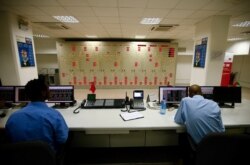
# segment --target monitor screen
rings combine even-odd
[[[241,87],[232,87],[216,86],[218,87],[214,87],[214,101],[215,101],[219,103],[241,103]]]
[[[25,86],[15,86],[15,102],[18,103],[28,103],[30,101],[27,96],[25,90]]]
[[[166,86],[160,86],[159,89],[159,101],[161,101],[164,97],[166,101],[166,103],[180,103],[182,99],[183,98],[187,96],[187,87],[185,86],[172,86],[174,87]]]
[[[213,100],[213,93],[214,87],[212,86],[201,86],[201,89],[203,97],[207,99]]]
[[[15,95],[14,86],[0,86],[0,100],[5,102],[8,103],[13,103],[15,99]]]
[[[72,85],[60,85],[58,86],[49,86],[49,99],[45,102],[50,103],[70,103],[74,101],[74,86]]]

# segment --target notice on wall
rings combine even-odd
[[[206,55],[207,43],[207,38],[202,38],[202,40],[201,44],[195,46],[194,62],[193,66],[195,67],[199,67],[204,68],[205,66]]]
[[[18,53],[21,67],[31,67],[35,66],[35,62],[34,57],[33,48],[32,39],[30,38],[17,36],[17,39]]]

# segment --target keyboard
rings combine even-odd
[[[105,99],[105,103],[104,107],[107,108],[124,108],[125,106],[125,99]]]
[[[87,100],[85,106],[83,107],[88,109],[89,108],[124,108],[125,106],[125,99],[98,99],[94,100]]]

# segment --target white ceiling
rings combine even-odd
[[[34,34],[42,34],[47,35],[53,38],[86,38],[87,35],[95,35],[99,38],[119,38],[134,39],[136,35],[145,35],[147,39],[160,39],[183,40],[192,40],[194,36],[195,24],[200,21],[205,19],[210,16],[215,15],[231,15],[229,33],[229,37],[245,37],[250,38],[249,34],[243,36],[242,32],[250,31],[250,27],[246,28],[238,28],[230,26],[233,24],[248,20],[250,22],[250,0],[0,0],[0,10],[7,10],[23,17],[32,22],[31,24]],[[53,30],[33,22],[59,22],[52,17],[56,15],[70,15],[75,17],[81,22],[77,24],[64,24],[71,29],[65,30]],[[140,20],[145,17],[158,17],[162,18],[161,24],[179,24],[179,26],[167,32],[161,32],[151,31],[152,25],[141,25]]]

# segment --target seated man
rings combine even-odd
[[[67,141],[69,129],[64,119],[60,113],[56,110],[48,107],[45,101],[49,96],[48,86],[45,83],[45,82],[39,79],[35,79],[28,82],[25,87],[25,91],[28,97],[31,101],[27,106],[13,113],[9,118],[6,123],[5,127],[7,135],[12,142],[35,141],[39,140],[46,142],[56,151],[58,151],[62,145]]]
[[[216,102],[206,99],[202,96],[201,87],[197,85],[192,85],[189,89],[189,97],[187,97],[183,98],[177,111],[174,119],[176,123],[183,124],[185,124],[188,133],[192,138],[197,145],[206,134],[213,132],[224,132],[225,130],[224,126],[222,122],[220,109]]]

